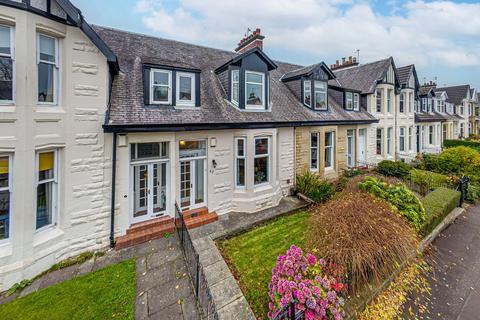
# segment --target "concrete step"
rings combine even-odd
[[[173,223],[173,218],[169,216],[164,216],[166,217],[160,217],[156,218],[146,221],[133,224],[131,226],[127,231],[127,234],[135,233],[140,231],[144,231],[152,228],[168,224]]]
[[[173,233],[174,229],[173,221],[170,223],[157,226],[144,230],[137,230],[136,232],[125,235],[117,238],[115,248],[118,250],[150,241],[156,239],[163,237],[167,233]]]
[[[193,217],[186,219],[185,218],[185,223],[188,229],[193,229],[213,222],[218,220],[218,215],[214,212],[195,217]]]
[[[208,214],[209,212],[208,208],[206,207],[202,207],[200,208],[183,211],[182,214],[185,220],[186,219],[192,218]]]

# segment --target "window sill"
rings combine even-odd
[[[33,246],[35,247],[40,246],[63,235],[65,233],[56,226],[51,225],[53,226],[46,227],[46,229],[41,229],[36,232],[34,236],[33,242]]]
[[[259,184],[254,186],[254,192],[261,192],[268,191],[274,188],[268,183],[270,182],[266,182],[266,183]]]
[[[0,104],[0,113],[14,113],[16,110],[16,106],[13,104]]]
[[[11,240],[12,239],[8,239],[0,241],[0,259],[8,257],[12,255],[13,253],[13,246]]]

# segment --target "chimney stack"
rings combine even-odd
[[[257,47],[261,49],[263,49],[263,40],[265,37],[261,34],[261,30],[260,28],[256,28],[252,33],[248,35],[248,34],[243,38],[240,41],[235,51],[240,54],[245,52],[253,48]]]
[[[344,68],[357,66],[359,64],[356,57],[350,56],[348,58],[344,57],[340,60],[342,61],[336,60],[335,64],[334,64],[330,66],[331,70],[335,70],[342,69]]]

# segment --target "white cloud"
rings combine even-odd
[[[352,55],[356,49],[360,49],[362,62],[390,56],[394,56],[398,65],[413,63],[420,67],[444,64],[451,67],[466,66],[480,66],[480,3],[465,4],[443,1],[428,2],[416,1],[398,5],[396,0],[390,1],[391,13],[384,15],[377,13],[371,5],[363,1],[357,2],[350,0],[222,0],[179,0],[179,5],[173,9],[167,7],[167,0],[139,0],[136,6],[136,11],[142,13],[142,20],[145,26],[165,37],[232,50],[248,28],[260,27],[266,36],[265,45],[267,49],[284,50],[301,55],[318,57],[317,61],[323,60],[331,62],[343,56]]]

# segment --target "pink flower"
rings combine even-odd
[[[307,259],[308,263],[310,266],[314,266],[316,264],[317,260],[315,256],[309,253],[307,255]]]

